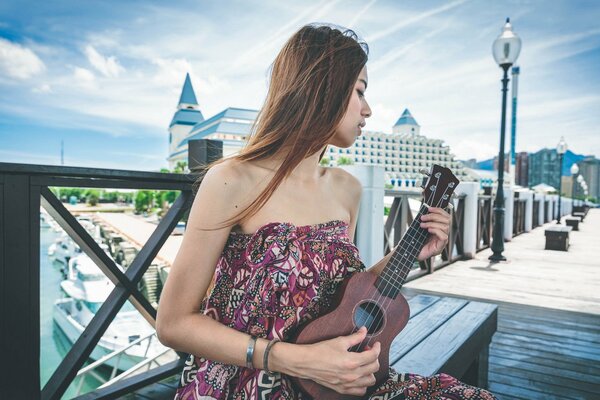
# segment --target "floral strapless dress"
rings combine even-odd
[[[252,234],[231,232],[217,264],[214,289],[202,304],[202,313],[234,329],[268,339],[278,338],[286,342],[296,328],[327,310],[340,283],[348,275],[366,269],[360,259],[358,250],[348,236],[348,224],[340,219],[313,225],[299,226],[289,223],[275,222],[264,225]],[[307,397],[296,390],[287,376],[277,373],[271,376],[258,369],[254,370],[232,365],[228,365],[191,355],[185,362],[175,400],[224,399],[306,399]],[[467,385],[446,374],[425,377],[408,373],[398,373],[391,368],[389,378],[369,399],[496,399],[487,391]]]

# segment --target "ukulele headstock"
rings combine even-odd
[[[459,181],[449,168],[443,167],[434,163],[424,179],[423,190],[423,201],[429,206],[433,207],[446,208],[448,205]]]

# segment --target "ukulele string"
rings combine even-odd
[[[389,278],[383,277],[380,273],[379,277],[383,278],[383,287],[378,290],[377,300],[372,298],[369,300],[374,300],[377,305],[388,291],[388,289],[392,288],[396,282],[394,282],[395,277],[396,276],[392,275],[392,282]],[[361,343],[356,346],[359,348],[364,348],[364,346],[369,346],[374,335],[370,336],[367,332],[367,334]],[[383,300],[380,306],[383,310],[384,314],[392,300],[390,297],[386,296],[384,297],[388,298]],[[421,208],[417,216],[409,228],[408,234],[410,234],[411,228],[414,223],[416,229],[416,222],[419,221],[421,216],[423,212],[423,205]],[[375,322],[375,318],[372,318],[369,322],[369,326],[367,327],[367,331],[370,332],[372,327]],[[424,202],[425,204],[429,203],[430,198]],[[432,197],[435,193],[435,189],[434,193],[430,193]],[[366,344],[364,344],[364,340],[368,340]],[[398,254],[396,254],[392,257],[394,257]]]
[[[383,294],[388,292],[389,289],[402,283],[401,280],[395,275],[387,277],[382,277],[384,284],[383,288],[379,292],[376,300],[374,301],[378,304],[381,300],[381,307],[384,314],[393,300],[393,299]],[[421,245],[422,240],[426,238],[427,235],[421,231],[417,230],[415,236],[409,235],[408,239],[415,239],[416,245]],[[406,251],[408,254],[417,249],[417,246],[409,245],[400,250]],[[374,336],[364,338],[368,339],[365,345],[370,346],[372,339],[373,341]],[[423,213],[419,213],[419,217],[414,220],[420,222],[420,217]],[[401,271],[402,273],[405,267],[401,265]],[[371,329],[372,323],[369,329]]]
[[[428,235],[427,231],[421,228],[416,230],[416,235],[417,243],[420,248],[419,250],[417,246],[413,246],[412,249],[408,245],[406,256],[412,251],[416,250],[420,251]],[[382,293],[386,293],[388,288],[395,286],[400,286],[404,280],[394,276],[390,279],[385,278],[385,289],[380,292],[376,301],[377,305],[383,296]],[[383,314],[388,309],[393,299],[388,297],[382,301],[381,307],[383,310]],[[439,207],[444,199],[446,192],[449,188],[446,188],[445,192],[440,198],[438,202],[434,207]],[[369,337],[368,335],[364,338],[366,339],[368,338],[366,346],[369,346],[374,336]],[[422,209],[417,217],[414,222],[421,222],[420,218],[423,214]],[[372,319],[369,327],[368,328],[369,332],[372,327],[373,323],[378,322]],[[403,266],[401,272],[404,272],[404,266]],[[431,194],[434,196],[435,191]],[[425,206],[428,207],[426,201]],[[415,239],[414,237],[409,239]],[[364,345],[361,343],[361,347]]]

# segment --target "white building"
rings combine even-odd
[[[419,187],[423,175],[420,171],[428,168],[433,164],[438,164],[451,169],[460,180],[473,180],[469,176],[460,162],[455,160],[448,146],[444,145],[442,140],[426,138],[420,134],[420,127],[407,108],[392,128],[392,133],[365,131],[359,136],[354,144],[348,148],[340,148],[332,146],[327,150],[326,155],[330,160],[330,165],[335,165],[341,157],[345,157],[355,164],[372,165],[379,165],[385,168],[386,183],[391,183],[395,188]]]
[[[325,156],[330,160],[330,165],[336,165],[339,158],[344,157],[349,158],[352,164],[379,165],[385,168],[386,182],[398,188],[418,187],[423,176],[419,171],[428,168],[434,163],[450,168],[460,180],[471,180],[460,162],[454,160],[454,155],[450,153],[449,147],[444,145],[442,140],[426,138],[420,134],[420,127],[407,108],[403,113],[394,126],[391,133],[364,131],[350,148],[344,149],[331,146],[327,149]],[[189,76],[187,75],[175,114],[169,127],[169,167],[173,168],[179,161],[188,161],[188,140],[203,139],[223,140],[223,157],[237,153],[246,143],[257,115],[259,111],[239,108],[228,108],[205,121],[199,107]]]

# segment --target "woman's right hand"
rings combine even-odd
[[[357,332],[347,336],[343,336],[309,345],[295,345],[300,362],[295,365],[286,362],[286,369],[291,369],[286,373],[305,379],[310,379],[324,386],[343,394],[358,395],[364,395],[369,387],[376,383],[375,374],[380,368],[378,357],[381,350],[381,344],[377,341],[372,347],[368,347],[361,352],[352,352],[347,350],[363,342],[368,330],[362,326]]]

